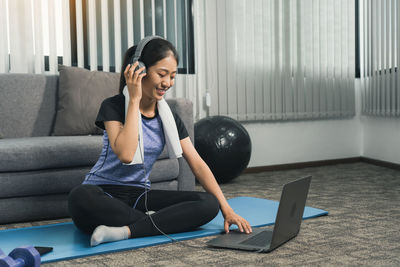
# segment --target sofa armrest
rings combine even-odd
[[[183,157],[178,159],[179,163],[179,174],[177,178],[178,180],[178,190],[181,191],[194,191],[195,189],[195,178],[189,166],[184,158]]]
[[[166,100],[172,110],[176,112],[182,120],[185,125],[186,128],[193,143],[194,137],[194,132],[193,111],[193,105],[191,101],[187,99],[183,98],[171,98],[173,99],[168,99]]]
[[[171,99],[166,99],[169,105],[179,116],[183,122],[189,134],[191,141],[194,142],[194,133],[193,110],[193,105],[191,101],[187,99],[181,98],[175,98]],[[177,178],[178,182],[178,190],[193,191],[195,188],[195,178],[192,172],[185,159],[183,157],[179,159],[179,174]]]

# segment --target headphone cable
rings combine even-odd
[[[187,244],[181,243],[177,240],[164,232],[157,226],[152,217],[149,210],[148,211],[147,199],[148,201],[147,193],[149,190],[149,186],[150,188],[151,181],[148,179],[143,157],[144,151],[142,155],[142,149],[140,145],[140,136],[139,138],[139,142],[138,144],[143,165],[144,176],[146,180],[145,181],[145,207],[146,213],[150,220],[153,226],[163,235],[169,239],[174,243],[184,246],[192,248],[204,248],[204,246],[195,246]],[[196,243],[199,243],[204,244],[204,242],[197,241]]]

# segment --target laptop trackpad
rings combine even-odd
[[[228,248],[232,248],[250,250],[254,250],[267,247],[269,246],[272,238],[272,231],[267,229],[261,229],[253,228],[253,233],[249,234],[245,234],[238,231],[239,230],[234,230],[227,234],[222,235],[215,238],[207,242],[208,245],[219,247]],[[257,243],[254,246],[253,243]]]
[[[272,231],[265,230],[261,232],[253,236],[252,236],[245,240],[241,242],[240,243],[240,244],[245,245],[247,245],[259,247],[264,247],[271,242],[272,238]]]

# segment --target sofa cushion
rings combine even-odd
[[[152,189],[167,190],[179,190],[178,183],[178,181],[176,180],[170,180],[172,181],[168,181],[153,183],[151,186]]]
[[[24,197],[12,198],[1,199],[0,204],[0,224],[4,224],[16,222],[32,221],[37,220],[44,220],[60,218],[64,218],[69,216],[68,211],[68,194],[51,194],[53,195],[33,196],[35,197],[28,196]]]
[[[2,188],[7,188],[7,190],[0,190],[0,199],[15,197],[34,196],[56,194],[68,194],[72,188],[82,183],[86,175],[93,166],[82,166],[84,167],[65,168],[41,170],[17,172],[0,172],[0,183]]]
[[[149,178],[152,183],[157,183],[157,182],[173,180],[177,178],[179,174],[179,164],[178,159],[171,159],[167,158],[169,159],[157,160],[154,164]]]
[[[57,105],[57,112],[53,135],[77,135],[100,134],[103,132],[94,124],[98,111],[103,100],[118,93],[120,74],[116,73],[94,71],[90,71],[82,68],[59,65],[59,89]]]
[[[69,193],[72,188],[82,183],[86,175],[92,167],[92,165],[79,167],[46,169],[20,172],[0,172],[0,183],[2,188],[7,188],[7,190],[0,190],[0,199],[4,198],[15,197],[32,196],[52,194],[64,194]],[[177,159],[167,159],[156,161],[149,178],[153,185],[160,182],[175,181],[179,173],[179,165]]]
[[[0,140],[0,172],[37,170],[46,169],[94,165],[100,154],[102,146],[102,136],[52,136],[48,137],[14,138]]]
[[[49,136],[53,130],[56,113],[56,105],[58,82],[58,75],[32,74],[14,74],[9,73],[5,74],[0,74],[0,122],[1,120],[0,133],[3,138],[12,138],[36,136]]]

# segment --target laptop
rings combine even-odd
[[[253,232],[249,234],[242,233],[237,230],[230,231],[229,233],[221,235],[207,242],[207,245],[214,247],[234,249],[254,251],[265,252],[270,252],[296,236],[299,232],[308,192],[311,180],[311,175],[286,184],[284,184],[273,230],[267,229],[253,228]]]

